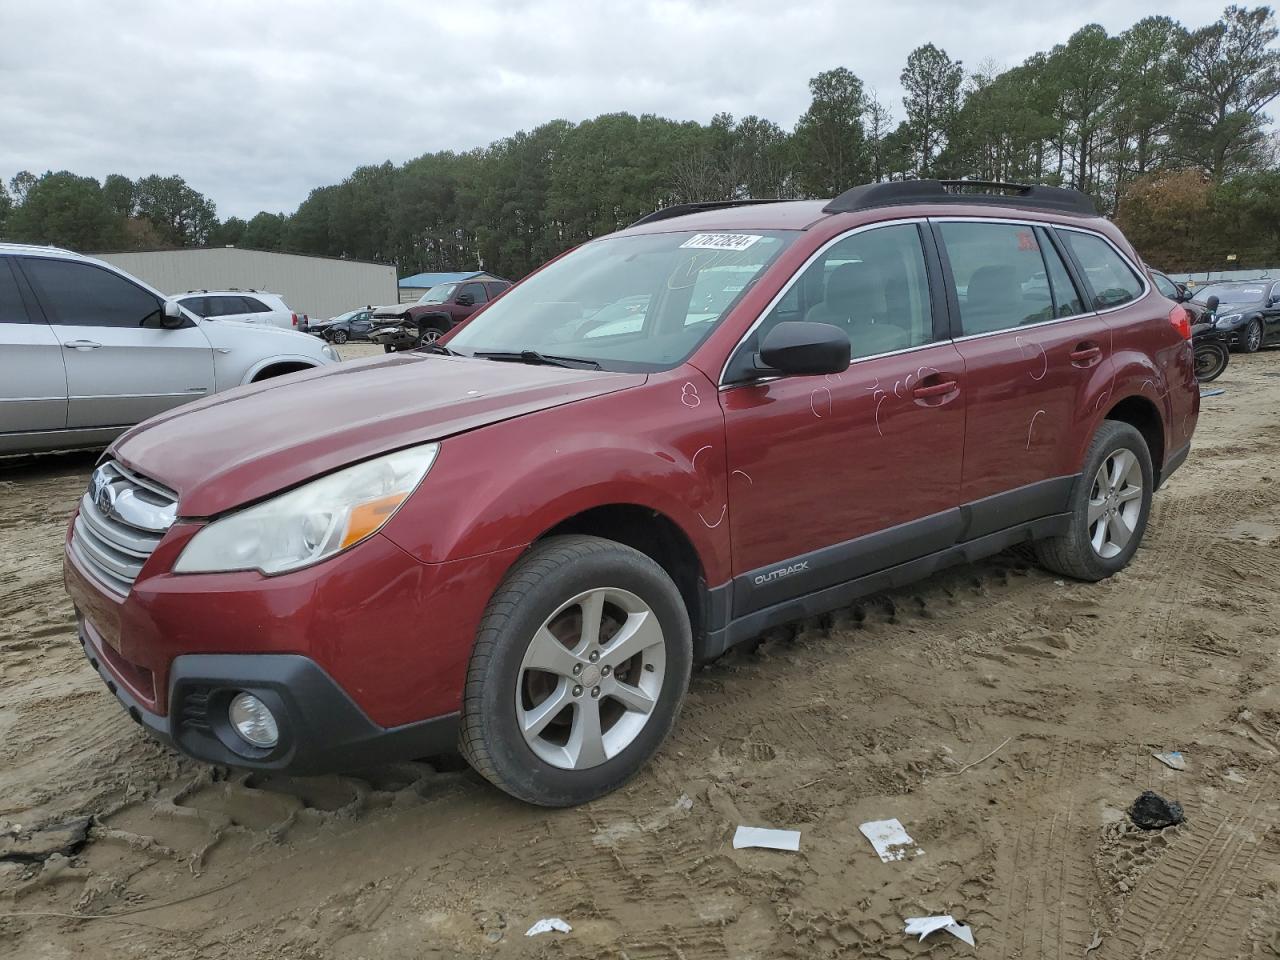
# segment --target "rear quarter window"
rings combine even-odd
[[[1113,308],[1135,300],[1143,294],[1144,284],[1130,265],[1108,242],[1099,236],[1074,230],[1061,229],[1058,233],[1079,263],[1091,292],[1094,308],[1099,310]]]

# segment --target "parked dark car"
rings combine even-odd
[[[1264,278],[1251,281],[1230,281],[1210,283],[1198,288],[1187,306],[1195,310],[1205,311],[1210,297],[1217,297],[1216,328],[1226,335],[1229,346],[1242,352],[1253,353],[1265,346],[1280,345],[1280,280]]]
[[[87,658],[131,717],[157,738],[205,762],[304,775],[460,750],[485,778],[522,800],[556,807],[585,802],[618,788],[646,764],[669,735],[694,667],[781,624],[845,607],[858,598],[1027,542],[1052,573],[1092,583],[1124,570],[1143,539],[1156,490],[1188,456],[1199,412],[1187,310],[1157,292],[1129,243],[1084,194],[1052,187],[911,181],[858,186],[832,200],[686,204],[658,211],[555,259],[435,345],[189,404],[129,430],[102,458],[67,530],[64,575]],[[605,334],[581,320],[628,300]]]
[[[375,308],[373,318],[376,324],[387,327],[402,323],[415,334],[415,346],[433,342],[467,319],[478,310],[510,288],[512,284],[505,280],[469,280],[440,284],[427,291],[416,303],[409,305],[394,305]]]
[[[366,309],[353,312],[337,319],[323,329],[322,334],[326,340],[336,344],[341,344],[351,341],[368,341],[375,326],[371,310]]]

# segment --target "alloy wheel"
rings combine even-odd
[[[1141,466],[1136,456],[1128,449],[1122,448],[1115,451],[1104,460],[1094,479],[1088,506],[1087,521],[1092,549],[1103,559],[1113,558],[1125,549],[1137,527],[1143,506],[1144,480]]]
[[[577,595],[560,606],[535,633],[526,650],[517,679],[515,701],[517,723],[527,745],[541,760],[560,769],[579,770],[595,767],[618,755],[634,741],[654,713],[666,673],[666,645],[659,619],[647,603],[634,594],[618,588],[597,588]]]
[[[441,331],[435,328],[427,328],[420,333],[418,341],[420,345],[427,345],[436,342],[443,335]]]
[[[1260,322],[1254,320],[1250,325],[1248,331],[1248,348],[1250,352],[1255,352],[1260,348],[1262,339],[1262,328]]]

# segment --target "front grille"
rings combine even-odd
[[[176,514],[177,494],[113,461],[106,461],[95,470],[88,490],[82,498],[74,526],[71,548],[77,559],[105,586],[120,595],[126,595],[139,574],[143,565],[174,521]]]

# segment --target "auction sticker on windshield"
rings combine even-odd
[[[760,235],[718,233],[716,234],[697,234],[681,244],[681,248],[712,249],[738,251],[747,249],[761,239]]]

